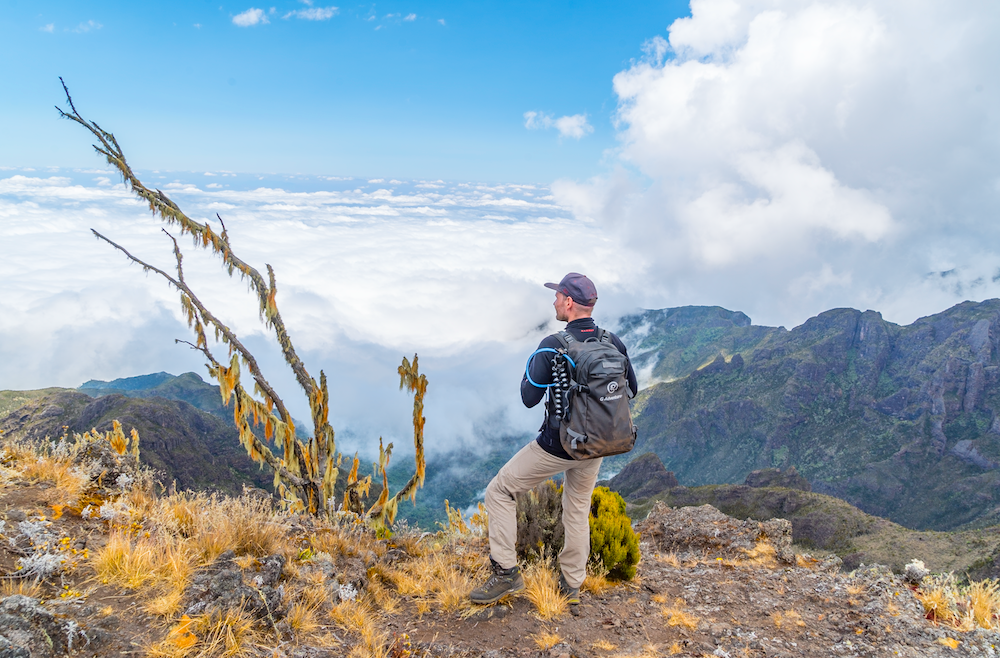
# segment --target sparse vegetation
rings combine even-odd
[[[566,598],[560,594],[558,586],[558,577],[550,561],[537,561],[528,567],[524,572],[525,588],[524,594],[534,606],[538,617],[543,620],[549,620],[558,618],[564,615],[568,608],[568,603]]]
[[[234,498],[206,494],[157,492],[140,472],[131,450],[123,450],[113,434],[87,433],[38,448],[24,444],[7,446],[0,464],[0,483],[8,493],[24,486],[55,492],[55,477],[26,478],[41,458],[78,469],[83,486],[59,489],[59,495],[78,493],[78,499],[49,503],[63,512],[56,520],[29,513],[10,537],[29,554],[52,555],[58,571],[4,580],[0,594],[63,601],[86,601],[93,623],[120,615],[126,601],[140,623],[125,625],[146,656],[157,658],[286,657],[299,648],[355,657],[414,658],[456,645],[480,648],[484,641],[523,649],[525,642],[544,651],[579,645],[599,655],[623,658],[690,654],[711,626],[733,617],[732,624],[756,624],[757,637],[779,637],[810,647],[825,615],[805,615],[805,606],[819,605],[833,617],[849,610],[851,639],[857,646],[875,646],[880,628],[899,623],[945,624],[951,634],[933,641],[943,650],[975,641],[974,628],[996,629],[999,585],[995,580],[962,584],[951,575],[927,577],[915,593],[897,586],[889,571],[873,569],[847,577],[822,569],[819,561],[803,555],[796,565],[778,568],[772,548],[759,543],[737,558],[717,559],[699,552],[652,553],[642,566],[651,572],[624,584],[609,582],[599,561],[589,565],[582,606],[589,611],[582,621],[572,617],[557,588],[557,572],[552,560],[537,560],[525,568],[526,591],[489,607],[472,607],[467,592],[488,574],[487,539],[449,505],[448,522],[435,533],[410,532],[403,524],[388,538],[349,512],[323,519],[273,509],[257,492]],[[87,523],[99,541],[82,550],[65,529]],[[193,604],[214,588],[232,593],[225,603]],[[699,603],[676,594],[684,582],[697,583]],[[745,611],[747,591],[771,603]],[[878,623],[855,621],[868,608],[878,611]],[[805,591],[822,591],[832,602],[805,599]],[[593,601],[610,610],[605,617],[593,617]],[[738,642],[750,634],[718,636],[720,642]],[[496,635],[513,622],[519,637]],[[731,656],[747,645],[721,644]],[[708,606],[724,603],[726,612],[705,613]],[[113,605],[100,606],[100,590]],[[912,606],[934,618],[925,621]],[[91,457],[104,465],[95,469]]]

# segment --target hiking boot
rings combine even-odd
[[[520,570],[516,565],[509,569],[504,569],[491,558],[492,569],[493,573],[483,586],[475,589],[470,593],[469,597],[472,603],[482,605],[493,603],[504,597],[524,590],[525,586]]]
[[[567,582],[564,575],[560,572],[559,587],[560,594],[566,598],[568,603],[572,606],[577,606],[580,602],[580,593],[579,588],[570,587]]]

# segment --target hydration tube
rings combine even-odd
[[[540,348],[530,355],[527,362],[525,372],[528,382],[535,387],[544,389],[555,385],[555,382],[545,385],[539,384],[533,381],[530,375],[530,367],[532,359],[538,354],[542,352],[550,352],[558,354],[561,352],[553,348]],[[576,364],[568,355],[564,355],[568,362],[575,368]]]

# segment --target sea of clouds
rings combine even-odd
[[[451,184],[433,181],[331,180],[318,177],[258,177],[216,172],[182,175],[143,171],[139,176],[171,197],[190,216],[220,228],[220,215],[239,256],[263,272],[267,262],[276,270],[279,305],[296,347],[315,378],[322,367],[329,377],[335,426],[349,436],[400,439],[409,435],[409,398],[398,391],[397,367],[402,357],[418,353],[431,383],[427,402],[428,432],[443,446],[473,435],[475,422],[499,423],[515,432],[528,432],[540,422],[539,412],[520,409],[518,386],[525,358],[544,334],[553,330],[552,292],[541,285],[583,265],[613,301],[615,288],[639,271],[638,263],[620,263],[621,246],[591,221],[573,218],[542,186]],[[0,300],[0,357],[3,388],[74,387],[89,379],[108,379],[162,371],[205,373],[201,356],[173,338],[189,339],[175,291],[159,276],[147,273],[89,231],[96,230],[152,265],[174,272],[172,244],[161,229],[166,226],[105,170],[7,173],[0,181],[0,216],[6,256],[0,267],[7,293]],[[251,345],[297,416],[308,419],[308,408],[272,340],[264,331],[245,283],[227,277],[216,258],[182,237],[185,277],[205,304]],[[612,320],[624,307],[609,301],[605,317]]]
[[[610,81],[617,96],[618,149],[607,154],[608,172],[591,180],[514,185],[143,171],[140,175],[200,221],[222,214],[239,254],[258,267],[273,264],[279,280],[279,305],[309,368],[330,375],[334,423],[347,437],[406,439],[409,401],[398,389],[395,368],[402,356],[418,352],[431,381],[427,430],[443,447],[503,428],[527,433],[540,422],[539,412],[520,409],[517,387],[525,357],[543,335],[556,328],[545,283],[575,269],[593,277],[601,294],[597,318],[604,325],[637,308],[705,304],[743,310],[759,324],[794,326],[820,311],[840,306],[879,310],[891,321],[906,323],[961,301],[1000,295],[1000,85],[993,70],[1000,57],[1000,5],[990,2],[693,0],[691,14],[645,44],[644,53]],[[0,171],[0,281],[0,388],[31,388],[163,371],[203,371],[199,357],[171,339],[189,337],[173,290],[88,234],[92,227],[160,267],[172,267],[170,245],[160,226],[107,170]],[[258,350],[297,415],[308,415],[241,282],[227,280],[215,261],[185,242],[187,274],[205,300]]]

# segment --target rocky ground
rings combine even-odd
[[[966,632],[928,620],[911,584],[883,567],[873,566],[842,574],[837,559],[819,561],[791,552],[789,524],[779,520],[762,523],[733,519],[708,506],[675,510],[661,504],[639,525],[643,557],[636,580],[598,593],[584,592],[579,608],[546,620],[524,595],[481,610],[425,594],[393,595],[393,570],[437,553],[474,582],[485,560],[485,539],[471,535],[443,534],[373,542],[370,550],[318,557],[294,551],[246,560],[229,551],[194,571],[178,610],[192,617],[240,609],[261,632],[229,653],[223,644],[207,651],[178,621],[180,613],[160,617],[148,612],[142,592],[98,582],[91,559],[108,542],[109,520],[58,513],[52,502],[53,485],[14,479],[6,482],[0,495],[5,540],[0,546],[0,567],[6,573],[0,607],[0,657],[35,658],[66,655],[109,656],[265,655],[304,658],[347,655],[422,656],[705,656],[995,656],[1000,637],[985,629]],[[320,605],[312,633],[295,631],[286,591],[305,577],[324,584],[334,597]],[[336,613],[337,601],[362,601],[375,588],[383,590],[363,609],[376,630],[376,643],[366,643],[362,632]],[[40,580],[20,577],[31,554],[59,555],[67,564]],[[309,519],[281,517],[292,547],[307,547],[318,529]]]

